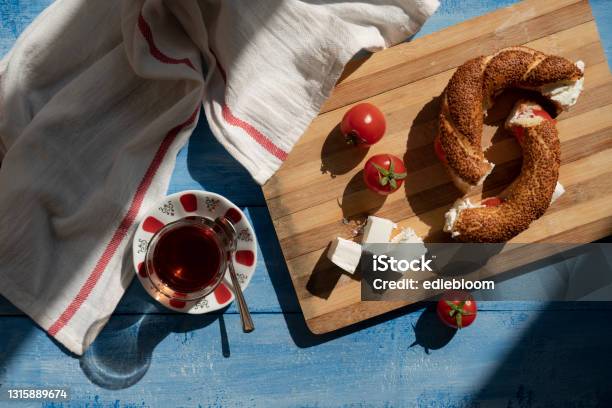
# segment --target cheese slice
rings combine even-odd
[[[551,198],[551,204],[553,203],[562,196],[565,192],[565,190],[562,184],[558,182],[557,183],[555,189]]]
[[[327,256],[330,261],[348,273],[353,274],[359,264],[361,256],[362,249],[361,245],[352,241],[337,237],[332,243],[327,253]]]
[[[584,87],[584,75],[578,81],[561,81],[554,83],[545,85],[540,88],[540,92],[555,103],[560,108],[563,110],[568,110],[571,106],[575,105]],[[584,73],[585,67],[585,63],[582,61],[578,61],[574,64]]]
[[[381,243],[388,243],[390,239],[391,234],[394,228],[396,228],[396,224],[391,221],[387,219],[382,218],[373,216],[369,216],[366,225],[364,229],[364,234],[362,240],[362,244]]]
[[[393,243],[424,243],[423,239],[417,235],[413,228],[402,228],[399,234],[393,237],[391,241]]]
[[[454,225],[460,214],[463,210],[470,208],[480,208],[484,206],[480,204],[478,205],[473,204],[468,198],[461,198],[456,200],[452,207],[445,213],[445,224],[443,230],[446,232],[450,232],[453,237],[460,235],[459,232],[454,231]]]

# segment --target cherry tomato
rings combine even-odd
[[[550,116],[547,111],[538,109],[534,109],[533,112],[534,115],[539,116],[545,119],[553,122],[556,124],[557,121]]]
[[[366,163],[364,169],[364,180],[367,186],[373,191],[382,195],[386,195],[395,191],[401,187],[403,180],[407,175],[405,166],[402,160],[395,156],[390,154],[380,154],[371,157]]]
[[[383,113],[374,105],[367,103],[361,103],[356,105],[346,112],[341,122],[340,129],[347,143],[364,147],[368,147],[378,142],[384,135],[386,128],[386,122]]]
[[[442,296],[437,305],[437,314],[443,323],[450,327],[461,329],[472,324],[476,318],[477,312],[477,305],[472,296],[468,293],[463,293],[454,291],[456,292],[450,292]]]
[[[525,129],[523,127],[517,126],[513,126],[512,129],[513,132],[518,142],[518,143],[522,145],[524,138],[525,133]]]
[[[498,206],[503,203],[504,200],[502,198],[498,197],[491,197],[484,199],[481,203],[481,205],[483,205],[487,207],[494,207]]]
[[[434,146],[435,152],[438,158],[441,162],[445,163],[447,162],[446,155],[442,147],[439,136],[435,136],[437,137],[434,140]]]

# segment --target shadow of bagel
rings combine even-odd
[[[406,198],[414,215],[422,222],[430,227],[430,233],[423,238],[427,241],[436,242],[445,242],[449,240],[448,234],[441,232],[443,221],[443,215],[456,199],[463,194],[455,187],[445,169],[436,156],[433,144],[438,131],[438,118],[440,102],[440,95],[427,102],[413,120],[407,139],[406,152],[403,159],[408,173],[404,185]],[[423,189],[420,186],[424,177],[433,172],[443,175],[444,183]]]

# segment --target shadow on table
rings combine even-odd
[[[137,383],[147,372],[151,363],[153,351],[170,333],[186,333],[203,328],[218,320],[221,332],[221,348],[223,356],[229,357],[230,352],[223,314],[189,315],[181,314],[171,315],[147,314],[148,310],[143,310],[143,314],[114,316],[96,340],[79,361],[81,369],[91,382],[106,389],[115,390],[127,388]]]
[[[0,296],[0,306],[9,312],[0,316],[6,320],[5,324],[10,324],[10,333],[3,332],[0,342],[0,390],[3,384],[8,378],[7,369],[11,363],[11,361],[14,357],[19,355],[19,352],[23,344],[26,344],[26,340],[32,333],[35,328],[35,324],[28,317],[24,315],[10,304],[4,297]],[[24,324],[19,324],[17,319],[13,319],[17,314],[24,318]]]
[[[442,348],[450,342],[457,332],[457,329],[452,328],[441,323],[436,311],[436,302],[427,302],[427,306],[417,321],[416,325],[414,326],[415,340],[409,347],[420,346],[424,349],[426,354],[430,354],[430,350],[437,350]]]
[[[612,398],[612,354],[609,350],[612,333],[612,321],[609,317],[612,306],[612,302],[582,302],[552,302],[548,303],[515,343],[506,356],[482,385],[479,392],[472,398],[471,405],[476,406],[532,407],[537,406],[583,406],[608,407]],[[599,263],[593,263],[593,258],[584,258],[575,262],[586,262],[586,267],[604,267],[608,261],[600,258]],[[612,243],[612,235],[596,242],[603,243]],[[564,263],[564,267],[579,270],[579,265]],[[520,315],[514,320],[521,320]]]
[[[117,307],[117,311],[84,354],[79,359],[79,364],[84,374],[95,384],[106,389],[115,390],[127,388],[137,383],[148,371],[155,348],[172,333],[188,333],[205,327],[219,319],[221,347],[223,357],[229,357],[230,352],[223,314],[225,308],[215,313],[200,315],[191,315],[171,312],[152,299],[137,279],[133,279],[131,285],[126,292],[127,294]],[[130,257],[126,257],[126,273],[133,274]],[[70,356],[74,355],[62,347],[63,351]],[[95,323],[90,330],[96,331]]]
[[[612,354],[609,349],[609,339],[612,334],[612,320],[608,319],[610,305],[599,308],[597,303],[571,310],[572,303],[564,302],[560,304],[552,303],[541,312],[530,326],[514,344],[512,348],[485,382],[480,386],[480,390],[472,399],[469,406],[494,406],[527,408],[539,406],[581,406],[608,407],[612,398]],[[513,319],[522,319],[520,315]],[[460,368],[456,372],[460,376]]]

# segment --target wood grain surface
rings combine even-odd
[[[520,243],[543,242],[590,242],[612,233],[612,171],[609,166],[612,153],[612,79],[589,3],[577,0],[529,0],[471,20],[409,43],[402,44],[350,64],[320,113],[277,173],[264,187],[264,194],[308,326],[314,333],[325,333],[405,305],[410,302],[361,302],[360,281],[343,274],[325,256],[329,242],[337,236],[360,240],[360,226],[370,213],[391,219],[399,225],[411,227],[428,242],[444,242],[450,239],[442,230],[445,212],[460,195],[436,157],[432,144],[437,125],[438,98],[456,68],[470,58],[492,53],[501,48],[519,44],[586,63],[585,89],[577,105],[557,118],[562,147],[560,181],[568,192],[526,231],[510,241]],[[473,201],[499,192],[516,177],[520,169],[520,147],[501,126],[515,100],[526,93],[513,90],[501,95],[486,119],[483,142],[488,149],[485,156],[497,166],[481,188],[471,193]],[[347,148],[336,127],[346,111],[362,100],[378,105],[387,117],[387,132],[383,140],[367,151]],[[385,151],[403,157],[408,171],[404,189],[384,199],[369,191],[363,182],[361,169],[368,157]],[[536,253],[509,256],[508,268],[538,259]]]

